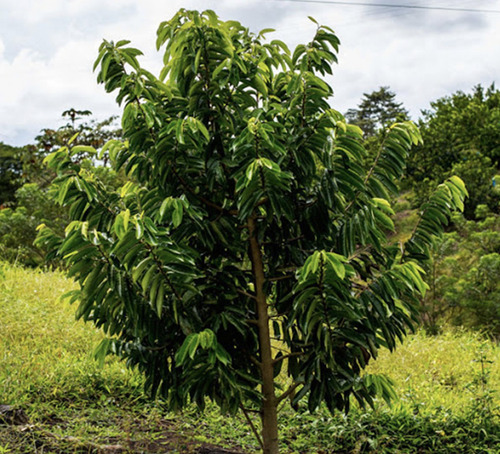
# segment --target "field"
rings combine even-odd
[[[162,409],[161,401],[150,402],[142,393],[142,378],[137,372],[127,370],[123,364],[110,357],[103,366],[94,361],[92,353],[102,337],[92,326],[74,320],[74,308],[61,301],[59,297],[75,285],[60,273],[35,271],[3,265],[0,274],[0,405],[10,405],[17,411],[19,424],[0,424],[0,453],[76,453],[101,452],[160,453],[257,452],[257,445],[245,420],[220,414],[216,408],[210,406],[202,416],[194,408],[178,414],[169,413]],[[384,352],[369,368],[369,372],[386,374],[394,380],[399,399],[390,407],[380,402],[374,410],[354,409],[348,416],[320,411],[313,415],[301,407],[297,413],[285,407],[280,416],[283,453],[500,453],[500,348],[493,343],[465,331],[450,330],[432,338],[420,332],[409,337],[394,353]]]

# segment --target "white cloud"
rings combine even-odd
[[[29,25],[46,22],[54,19],[61,18],[76,17],[97,12],[101,14],[105,14],[116,13],[129,7],[138,5],[137,0],[120,0],[119,2],[115,0],[43,0],[39,1],[35,0],[19,0],[13,1],[7,0],[3,0],[2,3],[9,3],[5,5],[0,4],[5,12],[10,13],[12,17]],[[64,22],[60,25],[64,26]]]
[[[10,62],[0,56],[0,79],[2,83],[0,90],[0,140],[7,142],[19,142],[18,134],[27,130],[31,131],[31,141],[41,128],[59,126],[61,112],[71,107],[89,109],[106,116],[116,112],[111,97],[103,96],[103,88],[96,85],[95,76],[92,72],[92,64],[95,57],[94,47],[83,41],[66,43],[47,61],[28,49],[23,50]]]
[[[282,39],[292,48],[300,42],[308,42],[316,27],[306,18],[310,14],[321,23],[333,27],[342,41],[338,64],[330,81],[335,93],[334,106],[342,111],[355,106],[364,92],[369,92],[383,85],[389,85],[415,116],[433,100],[457,90],[469,90],[477,83],[488,85],[498,79],[500,72],[498,24],[500,16],[442,12],[423,12],[369,7],[359,8],[344,6],[267,1],[231,0],[177,0],[166,2],[153,0],[19,0],[0,0],[0,140],[15,144],[28,143],[44,127],[57,127],[60,123],[60,113],[70,107],[92,110],[100,119],[118,111],[112,95],[106,94],[96,83],[92,68],[99,44],[103,38],[112,40],[131,39],[132,45],[144,51],[143,65],[156,73],[161,65],[161,55],[155,49],[155,33],[160,21],[169,19],[179,8],[213,9],[224,19],[237,19],[255,31],[270,27],[278,31],[268,37]],[[488,1],[488,9],[500,9],[500,0]],[[485,7],[486,2],[478,0],[471,7]],[[453,6],[454,2],[441,1],[440,5]]]

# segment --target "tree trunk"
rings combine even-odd
[[[256,221],[254,217],[250,217],[248,221],[250,248],[250,257],[252,264],[256,298],[256,303],[258,319],[259,342],[260,348],[260,359],[262,382],[262,392],[263,398],[261,410],[262,410],[262,430],[263,454],[279,454],[277,415],[277,408],[278,402],[275,393],[274,385],[273,362],[269,323],[269,317],[267,299],[264,289],[265,276],[261,250],[258,242]]]

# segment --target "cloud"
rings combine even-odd
[[[465,23],[455,29],[441,26],[442,15],[436,14],[420,27],[409,27],[405,24],[394,22],[392,27],[379,20],[365,22],[362,27],[347,27],[339,32],[343,38],[343,49],[336,86],[341,88],[336,90],[343,107],[357,105],[362,94],[376,89],[382,85],[389,85],[410,110],[414,118],[418,117],[421,109],[427,108],[430,101],[460,89],[468,91],[478,82],[488,86],[500,72],[500,60],[487,57],[499,53],[499,45],[497,33],[494,27],[488,25],[486,19],[483,26],[470,29]],[[357,92],[357,100],[353,95]]]
[[[109,0],[45,0],[41,1],[27,0],[17,0],[14,2],[10,2],[8,7],[4,7],[5,11],[15,20],[24,22],[28,24],[46,23],[55,19],[62,19],[67,20],[68,17],[81,18],[89,14],[104,17],[108,17],[112,14],[120,14],[120,11],[125,11],[130,7],[136,7],[138,3],[134,0],[120,0],[120,2]]]
[[[102,88],[97,86],[92,69],[92,63],[95,58],[95,50],[85,41],[73,41],[65,44],[48,60],[43,59],[40,55],[27,49],[22,50],[12,61],[8,61],[0,56],[0,77],[2,84],[0,95],[0,141],[18,144],[26,143],[26,134],[28,130],[32,140],[43,127],[58,127],[61,123],[60,116],[61,112],[71,107],[89,109],[106,116],[116,112],[112,99],[104,97]]]
[[[214,9],[224,20],[237,19],[255,32],[268,27],[277,29],[267,37],[281,39],[292,48],[299,43],[308,42],[314,34],[316,26],[306,18],[310,14],[321,23],[333,27],[342,42],[338,64],[330,81],[335,93],[332,105],[342,111],[357,105],[363,93],[388,84],[414,116],[432,100],[460,89],[466,91],[479,82],[487,86],[500,75],[499,44],[497,33],[499,15],[406,10],[395,8],[361,7],[276,1],[220,0],[174,0],[167,2],[152,0],[25,0],[0,0],[2,11],[0,24],[0,140],[14,144],[22,144],[33,140],[42,127],[59,127],[61,112],[71,107],[91,110],[101,119],[118,112],[113,95],[106,94],[102,86],[98,86],[91,68],[101,40],[131,39],[133,46],[145,51],[140,63],[155,74],[161,69],[161,54],[155,50],[155,33],[160,21],[169,19],[181,6],[190,9]],[[466,3],[474,8],[486,8],[484,0]],[[488,9],[500,9],[500,0],[488,1]],[[439,5],[452,6],[457,2],[443,1]],[[412,4],[430,4],[421,0],[414,0]]]

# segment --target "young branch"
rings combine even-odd
[[[200,201],[206,205],[222,213],[229,214],[234,216],[238,215],[238,210],[228,210],[222,207],[200,195],[195,192],[195,191],[184,179],[177,171],[174,165],[170,162],[173,172],[176,177],[184,188]]]
[[[283,360],[293,357],[297,357],[302,356],[305,354],[302,352],[294,352],[278,357],[273,360],[273,364],[276,364]]]
[[[249,409],[245,409],[242,405],[240,405],[240,409],[241,409],[246,419],[249,424],[251,429],[259,444],[262,450],[264,447],[264,445],[261,437],[251,419],[248,414]]]
[[[239,289],[235,290],[240,294],[245,296],[251,299],[256,300],[256,296],[249,293],[243,290]]]
[[[277,398],[279,404],[281,402],[292,394],[296,389],[296,388],[302,384],[304,383],[300,381],[292,384],[282,395]]]

